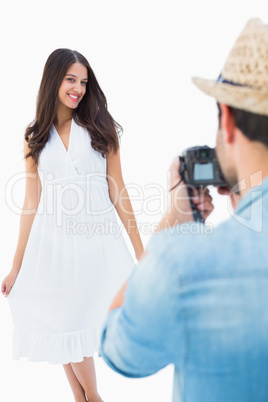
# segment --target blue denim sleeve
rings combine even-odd
[[[179,307],[179,297],[177,275],[174,264],[172,264],[164,247],[162,252],[158,247],[150,247],[148,253],[136,268],[129,280],[125,295],[125,300],[122,306],[110,312],[103,328],[101,343],[100,354],[111,368],[121,374],[128,377],[143,377],[151,375],[171,363],[176,363],[177,368],[182,363],[185,349],[183,317]]]

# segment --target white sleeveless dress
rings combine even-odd
[[[122,234],[123,226],[119,225],[114,208],[109,197],[106,173],[106,159],[92,148],[90,136],[86,130],[75,123],[72,119],[68,152],[54,126],[50,129],[50,137],[40,155],[38,167],[42,188],[40,202],[31,229],[20,270],[15,283],[7,299],[11,310],[14,325],[13,340],[13,359],[24,357],[32,361],[46,361],[53,364],[63,364],[82,361],[84,356],[91,356],[99,349],[100,334],[109,306],[115,295],[136,265],[132,257]]]

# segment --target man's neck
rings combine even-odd
[[[253,187],[261,185],[263,181],[268,175],[268,148],[265,148],[261,143],[252,142],[251,147],[247,150],[242,150],[239,156],[239,159],[237,163],[238,181],[239,189],[241,197],[242,197]]]

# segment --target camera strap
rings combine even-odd
[[[192,192],[190,188],[188,186],[187,190],[188,190],[189,199],[193,215],[194,221],[200,222],[204,223],[204,219],[201,213],[196,207],[192,200]]]

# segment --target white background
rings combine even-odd
[[[49,54],[58,47],[65,47],[77,50],[87,57],[108,100],[109,109],[113,116],[125,129],[121,141],[121,158],[124,180],[133,198],[132,203],[141,231],[141,236],[145,247],[151,235],[144,223],[158,222],[166,204],[163,195],[145,210],[142,200],[135,199],[134,185],[143,190],[143,199],[156,195],[149,186],[156,183],[167,193],[167,171],[173,157],[189,146],[206,144],[214,147],[217,124],[217,114],[215,101],[200,92],[191,82],[191,76],[195,75],[207,78],[217,78],[233,43],[249,18],[266,16],[267,2],[257,0],[253,2],[202,0],[174,1],[142,0],[50,1],[42,2],[25,1],[10,1],[1,7],[1,97],[1,156],[0,199],[1,243],[0,266],[1,281],[10,270],[16,246],[19,227],[19,214],[11,210],[6,199],[6,185],[13,175],[24,172],[22,145],[25,126],[34,118],[36,98],[44,64]],[[8,402],[23,400],[38,402],[73,401],[72,395],[61,366],[12,360],[12,320],[7,301],[3,296],[0,301],[1,322],[0,363],[1,400]],[[171,401],[172,367],[168,367],[152,377],[138,380],[131,380],[120,376],[110,370],[97,356],[96,365],[99,390],[105,402],[166,402]],[[229,204],[227,198],[215,195],[215,210],[209,219],[214,225],[229,216]],[[14,188],[13,201],[21,208],[24,195],[24,182]],[[132,254],[131,244],[124,233]]]

